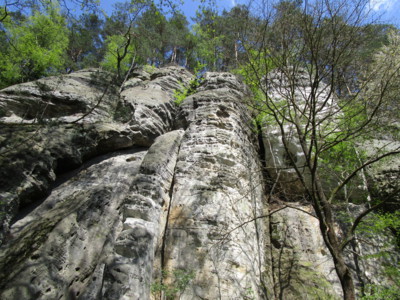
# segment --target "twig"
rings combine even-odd
[[[111,84],[110,82],[106,87],[103,93],[100,97],[98,101],[89,111],[79,118],[74,121],[71,122],[71,124],[77,123],[79,121],[83,119],[90,114],[99,106],[101,102],[108,90]]]

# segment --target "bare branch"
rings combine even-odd
[[[364,218],[372,212],[373,212],[385,205],[389,203],[389,201],[393,195],[398,193],[400,192],[400,188],[399,188],[389,195],[386,196],[383,200],[377,204],[365,210],[357,216],[358,217],[354,220],[353,224],[346,237],[343,241],[340,247],[341,247],[342,252],[348,244],[355,239],[355,232],[357,228]],[[400,203],[392,203],[397,205]]]
[[[328,200],[331,203],[336,196],[339,191],[353,178],[358,174],[358,172],[370,165],[371,165],[377,162],[386,157],[388,157],[394,155],[400,154],[400,148],[397,148],[397,150],[392,151],[385,153],[367,161],[357,168],[350,173],[336,188],[334,188]]]

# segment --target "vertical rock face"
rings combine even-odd
[[[268,161],[285,159],[278,155],[282,151],[277,144],[264,154],[244,100],[249,96],[246,87],[230,73],[206,73],[199,88],[178,107],[174,102],[174,91],[188,85],[193,76],[183,68],[169,67],[161,69],[137,70],[122,87],[115,87],[106,74],[95,70],[87,70],[57,78],[49,78],[0,90],[0,186],[2,229],[0,256],[0,300],[34,299],[299,299],[340,298],[342,294],[329,253],[322,241],[317,220],[308,205],[272,203],[264,178],[260,155]],[[271,139],[275,133],[268,131],[263,134]]]
[[[310,87],[310,75],[305,69],[298,69],[286,73],[278,71],[273,71],[266,77],[265,84],[265,88],[268,95],[272,100],[280,111],[281,117],[284,115],[291,116],[292,121],[282,121],[282,128],[273,122],[263,125],[263,139],[265,151],[265,159],[267,169],[271,177],[280,187],[281,194],[289,201],[302,200],[304,193],[304,189],[293,166],[295,164],[304,177],[306,183],[310,176],[306,167],[306,158],[297,134],[296,126],[304,127],[308,124],[314,95],[316,95],[316,101],[315,110],[319,121],[317,127],[319,131],[329,130],[329,128],[335,121],[335,117],[342,113],[338,108],[331,90],[330,86],[320,82],[317,87]],[[281,129],[284,129],[287,148],[286,150],[282,138]]]
[[[1,188],[0,193],[3,203],[0,216],[2,232],[7,232],[9,224],[21,209],[46,196],[57,174],[79,167],[83,161],[100,154],[134,146],[150,146],[156,137],[171,130],[174,122],[176,109],[172,101],[174,88],[185,86],[192,76],[189,72],[182,68],[171,67],[160,70],[154,70],[152,75],[144,71],[139,73],[124,85],[120,96],[109,74],[96,70],[85,70],[68,75],[48,78],[34,82],[9,87],[0,92],[0,184]],[[136,80],[136,85],[131,83]]]
[[[102,278],[105,264],[104,260],[110,252],[118,232],[122,229],[120,211],[124,198],[127,194],[135,176],[139,171],[140,163],[145,153],[139,149],[133,149],[122,153],[116,153],[113,157],[107,158],[81,169],[78,173],[53,190],[50,195],[38,208],[16,223],[11,228],[11,240],[4,246],[0,255],[2,283],[1,299],[77,299],[94,299],[101,291]]]
[[[133,182],[122,206],[123,220],[123,230],[119,234],[115,242],[113,254],[107,260],[107,269],[103,287],[104,299],[148,299],[150,295],[150,286],[155,252],[155,248],[159,241],[159,234],[165,222],[165,215],[162,208],[170,206],[169,191],[172,183],[177,156],[183,131],[179,130],[170,132],[156,139],[155,143],[150,148],[140,166],[140,172]]]
[[[272,214],[270,219],[272,263],[272,267],[275,285],[275,294],[281,299],[299,299],[305,294],[312,299],[340,299],[342,295],[341,285],[336,273],[332,258],[324,242],[320,232],[318,219],[314,216],[312,206],[306,206],[293,204],[289,206],[282,205],[275,207],[276,213]]]
[[[175,176],[165,235],[165,247],[161,251],[161,269],[172,270],[178,269],[187,272],[194,272],[193,284],[180,295],[181,299],[240,299],[251,293],[257,300],[264,294],[259,288],[264,278],[264,253],[266,229],[260,220],[254,219],[263,213],[263,189],[262,176],[249,115],[242,103],[245,90],[232,74],[208,73],[205,77],[203,86],[196,94],[186,99],[182,105],[182,115],[188,125],[181,144],[176,167]]]
[[[190,273],[191,285],[178,291],[182,298],[215,298],[232,299],[253,295],[258,299],[268,292],[260,287],[267,282],[269,276],[265,271],[265,240],[268,235],[263,221],[255,218],[263,213],[264,190],[255,137],[252,131],[250,116],[242,100],[247,96],[245,87],[232,74],[207,74],[201,87],[196,94],[188,98],[179,109],[172,103],[173,91],[188,83],[187,71],[177,68],[167,68],[153,73],[139,72],[122,87],[120,98],[111,106],[115,109],[114,118],[99,118],[91,125],[94,150],[104,135],[101,145],[111,150],[122,137],[130,141],[126,146],[138,144],[151,147],[113,154],[110,158],[94,162],[65,176],[65,182],[52,189],[50,195],[34,210],[13,224],[1,253],[2,299],[59,299],[66,298],[95,299],[147,299],[158,294],[157,290],[151,295],[151,281],[157,282],[160,274]],[[169,276],[164,276],[159,284],[169,291],[182,284]],[[2,118],[5,125],[12,123],[13,101],[5,96],[3,107],[12,112]],[[82,117],[73,113],[66,119],[56,116],[61,124],[53,127],[55,133],[62,126],[76,126],[67,122]],[[59,147],[77,148],[73,138],[59,140]],[[50,167],[43,172],[54,172],[55,163],[50,160]],[[173,132],[174,123],[183,128]],[[12,273],[3,272],[12,267]],[[85,125],[83,117],[78,123]],[[73,76],[66,79],[75,82]],[[40,160],[46,159],[38,154]]]

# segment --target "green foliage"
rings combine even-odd
[[[268,73],[274,70],[275,66],[272,59],[269,57],[269,53],[265,50],[249,49],[247,53],[247,62],[242,64],[240,67],[232,71],[232,72],[241,76],[244,78],[244,82],[248,85],[257,98],[261,93],[264,94],[260,90],[260,83],[262,74],[266,75]]]
[[[357,98],[352,101],[347,101],[347,99],[339,100],[338,104],[341,108],[341,113],[337,113],[335,117],[336,122],[337,122],[340,129],[340,134],[343,136],[352,131],[356,128],[362,127],[366,122],[368,118],[368,115],[364,99],[359,98],[358,100]],[[339,133],[334,133],[336,135]]]
[[[156,6],[152,5],[149,9],[144,12],[138,19],[136,31],[138,39],[138,48],[139,56],[148,64],[157,66],[157,67],[164,63],[164,56],[167,49],[168,41],[167,19]]]
[[[19,24],[14,22],[11,18],[7,18],[3,23],[5,30],[5,34],[9,45],[0,58],[0,68],[1,72],[0,79],[0,85],[4,86],[36,79],[46,76],[59,73],[64,65],[65,59],[65,51],[68,45],[68,34],[64,18],[61,16],[59,8],[54,5],[50,5],[44,13],[35,10],[33,14]]]
[[[133,43],[129,43],[125,36],[121,35],[113,35],[106,38],[106,50],[104,58],[101,65],[104,69],[113,73],[117,73],[121,76],[128,71],[134,54],[135,50]]]
[[[195,24],[193,27],[197,40],[197,44],[196,51],[198,58],[204,65],[206,65],[208,70],[212,71],[216,71],[218,67],[217,66],[219,62],[223,55],[223,53],[219,50],[221,47],[223,36],[218,35],[215,29],[210,27],[202,28],[199,24]]]
[[[191,80],[188,87],[183,87],[174,91],[174,99],[175,104],[179,105],[189,96],[195,93],[196,90],[199,85],[200,85],[201,81],[199,78],[195,77],[195,78]]]
[[[180,105],[184,100],[187,96],[187,88],[182,87],[181,89],[178,89],[174,91],[174,100],[175,104]]]
[[[364,296],[361,297],[362,300],[396,300],[400,299],[400,265],[395,266],[391,266],[386,268],[386,274],[392,282],[391,286],[387,286],[375,284],[369,284],[365,286],[364,292]]]
[[[326,168],[339,174],[346,174],[352,170],[360,165],[360,158],[358,157],[354,143],[351,141],[343,141],[331,147],[322,153],[320,157],[320,161]],[[328,139],[332,141],[335,140],[335,136],[331,135]]]
[[[371,285],[367,285],[366,289],[365,296],[361,297],[362,300],[396,300],[400,299],[400,289],[398,286],[394,287],[384,287],[377,285],[369,284]]]
[[[368,42],[364,46],[361,50],[360,56],[361,60],[367,63],[371,63],[371,62],[378,51],[381,51],[382,47],[386,45],[390,44],[390,37],[391,33],[395,32],[396,28],[392,25],[386,24],[382,24],[376,23],[378,24],[368,24],[362,27],[361,26],[361,31],[364,36]]]
[[[257,124],[262,124],[269,123],[274,121],[266,104],[266,96],[264,92],[261,88],[261,81],[260,74],[266,74],[274,69],[274,63],[269,57],[265,50],[261,51],[250,49],[247,54],[247,63],[242,63],[240,67],[231,71],[242,78],[243,78],[244,83],[249,87],[252,93],[252,103],[250,104],[250,108],[255,111],[255,116],[253,121],[254,125],[253,128],[258,128]]]
[[[183,14],[179,12],[175,12],[173,16],[169,19],[166,25],[166,29],[168,38],[168,47],[171,53],[169,61],[173,63],[183,64],[187,63],[187,57],[186,50],[192,46],[190,44],[191,34],[188,27],[188,22],[186,18]]]
[[[103,55],[103,38],[102,33],[104,22],[98,15],[91,13],[93,14],[83,14],[76,20],[69,24],[69,45],[67,51],[68,58],[67,67],[69,70],[73,71],[88,67],[98,67]]]
[[[163,294],[166,300],[172,300],[176,297],[182,294],[191,281],[195,276],[194,271],[190,271],[178,269],[175,269],[171,271],[161,270],[161,278],[157,279],[156,281],[152,283],[151,288],[151,292],[155,297],[159,297]]]
[[[247,288],[246,288],[242,297],[243,297],[243,300],[252,300],[256,299],[255,294],[255,293],[251,287]]]
[[[357,229],[363,234],[370,236],[368,237],[373,237],[377,235],[383,235],[386,230],[390,229],[391,231],[396,233],[396,238],[400,238],[400,211],[396,211],[390,213],[384,212],[373,214],[368,218],[363,220],[363,222],[359,225]]]
[[[400,238],[400,211],[396,211],[391,213],[384,212],[373,214],[363,220],[357,228],[357,232],[363,237],[367,237],[373,239],[377,236],[385,236],[389,238],[382,243],[380,243],[379,251],[375,254],[362,256],[362,259],[366,260],[380,258],[391,258],[391,252]],[[364,296],[360,299],[367,300],[395,300],[400,299],[400,266],[398,262],[397,265],[386,265],[383,274],[386,279],[386,283],[378,284],[368,284],[364,289]]]
[[[200,70],[205,66],[202,64],[198,64],[195,70],[196,75],[195,76],[189,83],[188,87],[183,87],[182,85],[181,89],[178,89],[174,91],[174,99],[175,104],[179,105],[189,96],[195,93],[197,88],[199,87],[202,81],[202,78],[199,70]]]
[[[293,294],[300,298],[306,293],[311,299],[321,299],[332,300],[337,298],[331,294],[333,289],[333,288],[331,283],[312,267],[312,263],[304,262],[298,264],[297,269],[293,277],[295,282],[291,284],[294,287],[289,287],[289,289],[293,289]]]
[[[143,70],[148,73],[151,74],[155,73],[154,72],[157,68],[154,66],[146,64],[146,65],[143,66]]]

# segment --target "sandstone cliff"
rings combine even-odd
[[[314,299],[341,298],[342,292],[330,254],[323,241],[312,208],[305,203],[286,203],[270,197],[263,167],[265,148],[245,102],[250,96],[245,85],[230,73],[205,73],[201,86],[178,107],[174,102],[174,91],[188,85],[193,76],[183,68],[169,67],[149,72],[142,70],[135,72],[122,88],[114,86],[107,73],[96,70],[87,70],[10,87],[0,91],[0,138],[2,230],[0,257],[0,299],[296,299]],[[362,277],[376,269],[376,264],[358,271]]]

